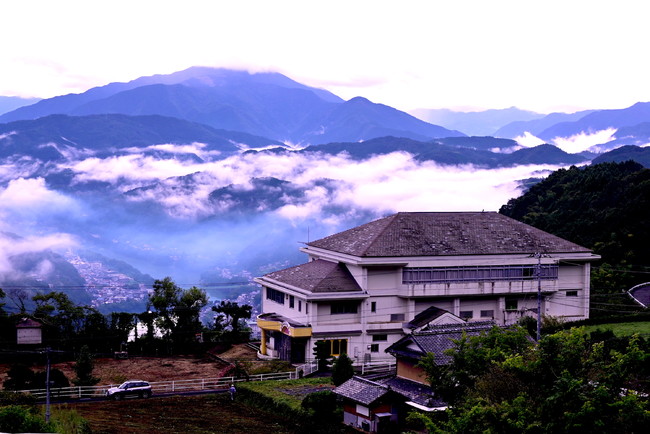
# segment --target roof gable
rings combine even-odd
[[[309,246],[360,257],[389,257],[491,254],[506,254],[540,252],[548,253],[591,252],[588,249],[498,213],[494,212],[409,212],[398,213],[306,244]]]
[[[318,259],[307,263],[266,274],[264,277],[286,284],[304,289],[313,293],[342,292],[363,292],[347,268],[344,264]]]
[[[396,357],[404,357],[414,359],[419,359],[426,354],[430,352],[434,354],[436,363],[441,365],[451,363],[451,357],[446,354],[447,350],[457,347],[454,341],[460,339],[464,333],[469,336],[476,336],[489,330],[496,325],[493,321],[481,321],[462,324],[448,324],[432,326],[427,330],[413,333],[402,338],[389,347],[386,351]]]

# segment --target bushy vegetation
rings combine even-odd
[[[543,337],[537,346],[521,341],[522,330],[502,330],[496,328],[483,336],[463,337],[457,341],[457,348],[447,352],[453,359],[450,365],[443,367],[435,365],[432,357],[425,358],[421,363],[437,393],[451,405],[446,420],[435,420],[421,412],[410,415],[411,423],[417,421],[431,432],[446,433],[506,433],[511,432],[534,433],[566,433],[579,432],[602,433],[623,433],[644,432],[650,420],[650,409],[648,399],[650,371],[650,344],[637,335],[615,344],[590,337],[583,328],[574,328]]]
[[[94,354],[112,354],[117,351],[128,351],[133,354],[156,354],[163,355],[201,353],[207,346],[220,342],[232,343],[249,340],[249,331],[242,322],[251,316],[251,306],[229,302],[223,302],[212,309],[218,314],[214,324],[204,325],[200,319],[201,310],[207,306],[208,298],[204,290],[194,287],[187,289],[180,288],[169,278],[155,281],[144,312],[137,314],[115,311],[106,316],[93,307],[75,304],[64,292],[40,293],[32,297],[32,303],[22,303],[19,297],[16,302],[22,306],[19,313],[8,314],[3,308],[8,295],[0,289],[0,346],[7,348],[16,347],[16,325],[21,318],[31,318],[42,324],[43,345],[53,348],[53,357],[77,358],[83,348]],[[22,357],[17,352],[7,362],[14,363],[32,363],[36,355],[24,353]],[[142,325],[146,331],[137,333],[136,324]],[[28,305],[34,305],[32,312],[27,309]]]

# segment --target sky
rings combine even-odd
[[[639,101],[650,101],[649,68],[646,52],[648,8],[646,1],[612,0],[506,0],[402,1],[368,0],[290,1],[246,0],[230,1],[200,0],[169,1],[161,0],[21,0],[0,4],[2,54],[0,58],[0,96],[49,97],[70,93],[80,93],[92,87],[132,80],[142,76],[171,73],[193,66],[209,66],[258,71],[276,71],[304,84],[327,89],[345,99],[359,96],[406,111],[418,108],[449,108],[463,111],[515,107],[543,113],[587,109],[625,108]]]

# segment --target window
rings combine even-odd
[[[295,304],[295,297],[293,295],[289,295],[289,307],[293,309]]]
[[[330,355],[334,356],[338,356],[341,354],[347,354],[347,339],[335,339],[331,340],[323,340],[329,345],[330,351]]]
[[[391,322],[404,321],[405,317],[405,314],[391,314],[390,319]]]
[[[518,310],[518,300],[516,299],[506,299],[505,302],[505,307],[506,311],[514,311]]]
[[[337,302],[331,304],[331,314],[356,314],[357,312],[358,302],[354,301],[348,301],[344,302]]]
[[[376,312],[377,306],[376,302],[372,301],[374,302],[371,302],[371,312],[374,313]]]
[[[464,319],[469,319],[473,318],[473,311],[469,310],[470,311],[460,311],[460,315],[459,316]]]
[[[371,344],[370,347],[370,352],[376,353],[379,352],[379,344]]]
[[[376,334],[378,335],[373,335],[372,338],[373,342],[386,341],[388,340],[387,334]]]
[[[266,298],[280,304],[284,304],[285,294],[272,288],[266,288]]]
[[[537,265],[512,265],[510,266],[475,266],[453,267],[409,267],[403,268],[403,284],[416,284],[439,283],[461,282],[468,281],[473,282],[507,280],[505,281],[520,280],[530,280],[537,279]],[[545,280],[554,280],[558,278],[558,272],[559,266],[556,264],[543,264],[539,269],[539,278]]]
[[[300,299],[298,302],[298,309],[300,313],[302,309],[302,303]]]
[[[576,290],[568,290],[570,291],[566,291],[566,297],[578,297],[578,291]]]
[[[480,312],[480,316],[483,318],[493,318],[494,316],[494,310],[481,310]]]

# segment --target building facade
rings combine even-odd
[[[262,334],[261,357],[278,358],[296,363],[312,359],[315,341],[327,341],[333,356],[345,353],[358,363],[393,359],[384,350],[417,327],[417,316],[431,308],[446,311],[469,322],[490,320],[500,325],[514,324],[523,316],[536,316],[539,302],[542,315],[561,317],[567,320],[577,320],[589,317],[590,263],[599,258],[588,249],[494,212],[398,213],[307,244],[301,250],[309,256],[307,263],[267,274],[254,280],[262,286],[262,313],[256,318]]]

